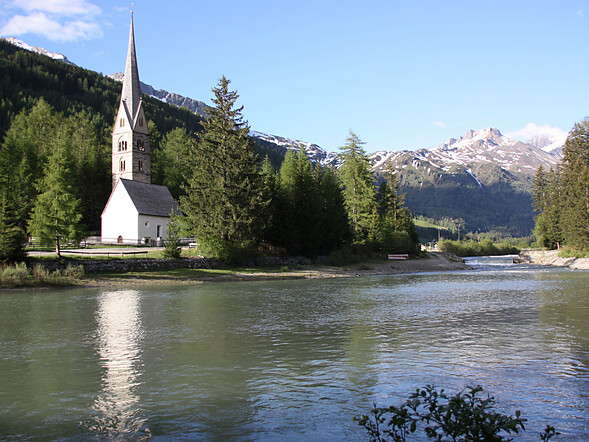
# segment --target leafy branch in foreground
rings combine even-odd
[[[485,399],[478,395],[484,390],[481,386],[469,387],[453,396],[448,396],[443,389],[438,390],[435,386],[428,385],[415,391],[402,405],[379,408],[375,405],[370,414],[354,417],[355,421],[366,429],[371,441],[386,441],[405,442],[408,436],[416,432],[420,423],[425,424],[424,431],[427,437],[439,441],[512,441],[506,437],[500,433],[517,434],[525,430],[524,424],[527,420],[521,417],[520,411],[516,411],[514,416],[505,415],[494,411],[495,399],[489,396]],[[552,426],[548,426],[540,436],[541,440],[547,441],[558,434]]]

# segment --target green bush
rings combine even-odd
[[[517,254],[521,251],[516,247],[505,241],[498,245],[494,244],[490,239],[485,239],[479,242],[474,240],[462,241],[443,240],[439,242],[438,247],[441,251],[463,257],[470,256],[490,256],[514,254]]]
[[[26,264],[23,262],[21,262],[5,267],[2,271],[0,279],[4,283],[15,285],[23,285],[29,273]]]
[[[448,396],[443,389],[438,390],[433,386],[427,385],[409,396],[408,400],[398,407],[392,406],[381,408],[374,407],[369,415],[358,416],[353,419],[366,429],[371,441],[382,441],[391,440],[397,442],[405,442],[408,436],[415,433],[424,425],[423,430],[428,438],[440,441],[446,440],[459,441],[511,441],[501,433],[517,434],[525,430],[524,424],[527,420],[522,418],[520,412],[516,411],[514,417],[496,412],[493,408],[495,404],[494,398],[488,396],[484,399],[477,394],[484,392],[482,387],[469,387],[453,396]],[[547,426],[540,439],[546,441],[558,434],[553,427]]]

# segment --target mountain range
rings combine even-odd
[[[528,235],[534,225],[530,192],[533,178],[539,166],[550,168],[555,166],[562,160],[562,147],[565,141],[538,137],[523,142],[507,137],[494,127],[480,130],[470,130],[461,137],[453,138],[438,146],[424,149],[397,151],[381,151],[368,154],[373,169],[378,175],[386,170],[398,172],[407,204],[413,213],[435,219],[446,218],[458,219],[470,231],[498,230],[515,235]],[[340,161],[337,153],[325,150],[316,144],[253,131],[251,135],[257,145],[273,150],[281,159],[288,150],[303,147],[312,160],[321,164],[339,167]],[[142,92],[164,102],[187,108],[200,115],[206,116],[208,107],[205,103],[142,83]],[[30,46],[19,40],[9,37],[8,42],[19,47],[71,64],[65,55]],[[122,80],[122,73],[108,76],[116,80]]]

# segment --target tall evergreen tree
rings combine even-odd
[[[60,247],[63,242],[79,240],[82,232],[81,222],[80,202],[75,193],[74,181],[75,177],[71,167],[72,161],[70,150],[68,133],[63,129],[58,132],[55,147],[49,157],[44,170],[44,176],[38,184],[39,194],[32,212],[29,227],[31,234],[42,242],[49,244],[54,243],[57,257],[61,256]]]
[[[212,255],[226,259],[235,259],[246,250],[257,245],[260,235],[260,217],[264,203],[262,199],[260,178],[257,159],[249,136],[249,126],[243,119],[242,113],[243,107],[235,108],[238,96],[237,92],[228,90],[229,81],[223,76],[213,90],[215,107],[211,109],[209,118],[204,122],[204,130],[196,143],[190,147],[188,155],[188,166],[190,170],[184,189],[187,194],[180,199],[180,208],[187,217],[188,224],[198,242]]]
[[[373,177],[367,155],[362,147],[363,143],[356,134],[350,131],[349,135],[344,146],[340,147],[341,153],[339,154],[343,163],[339,170],[340,175],[343,182],[345,201],[354,236],[355,242],[362,242],[367,239],[369,230],[371,215],[373,211],[375,202],[375,191],[373,181]]]
[[[337,176],[335,170],[331,168],[323,168],[319,176],[319,184],[321,199],[321,221],[319,247],[322,252],[329,252],[339,248],[350,241],[352,234],[346,209],[341,182]]]
[[[311,256],[318,253],[320,230],[321,203],[318,185],[312,164],[306,153],[302,147],[296,152],[292,150],[287,152],[285,159],[280,170],[280,186],[282,195],[286,203],[286,210],[281,221],[284,235],[282,244],[290,254],[300,254]]]
[[[576,248],[582,249],[589,246],[589,118],[573,126],[563,150],[563,160],[562,179],[564,203],[562,207],[561,228],[566,244]]]
[[[183,194],[184,177],[190,173],[188,169],[187,161],[191,145],[195,141],[188,134],[184,128],[176,128],[164,135],[159,151],[156,154],[156,168],[160,171],[162,184],[167,186],[173,196],[177,199]]]
[[[562,196],[563,195],[561,169],[560,167],[555,170],[551,170],[547,172],[540,166],[533,182],[533,203],[536,212],[534,234],[538,243],[543,247],[551,249],[559,248],[563,240],[563,236],[561,228],[561,222],[563,201]]]
[[[53,110],[42,98],[30,111],[23,111],[13,120],[0,151],[0,191],[7,196],[6,201],[5,212],[11,223],[25,229],[37,194],[36,184],[43,174],[43,167],[54,143],[55,133],[59,124],[63,122],[62,117]]]

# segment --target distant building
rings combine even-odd
[[[178,207],[167,187],[151,184],[150,138],[147,121],[143,108],[135,48],[133,16],[131,16],[129,43],[120,104],[112,136],[112,181],[113,189],[102,215],[102,243],[138,244],[151,240],[165,240],[167,236],[167,226],[171,213],[179,213]]]

